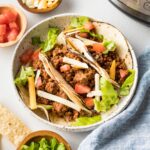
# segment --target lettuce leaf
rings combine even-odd
[[[20,85],[24,85],[22,86],[26,85],[27,81],[28,81],[28,77],[30,76],[34,76],[34,72],[32,67],[26,67],[22,66],[20,71],[18,75],[15,80],[15,84],[19,86]]]
[[[42,138],[39,143],[40,145],[39,149],[50,149],[51,147],[48,141],[49,140],[47,140],[44,138]]]
[[[103,43],[103,44],[106,49],[103,53],[104,54],[108,54],[109,51],[114,51],[116,48],[116,44],[112,41],[106,41],[106,39]]]
[[[102,77],[100,80],[100,86],[102,94],[102,101],[101,99],[100,104],[99,108],[100,106],[100,111],[105,112],[109,110],[113,105],[118,103],[119,101],[117,90],[116,92],[112,84],[104,78]]]
[[[94,102],[94,109],[98,112],[102,111],[101,110],[101,106],[100,108],[101,104],[99,99],[98,101],[95,97]]]
[[[95,32],[89,32],[90,36],[91,36],[98,39],[99,40],[103,40],[103,35],[94,33]]]
[[[129,70],[130,74],[126,79],[122,85],[119,91],[119,95],[122,96],[127,96],[129,94],[131,86],[132,86],[134,81],[135,75],[135,70]]]
[[[58,141],[54,138],[53,137],[50,141],[51,146],[51,150],[55,150],[56,146],[57,148]]]
[[[54,48],[54,47],[56,43],[59,32],[59,29],[55,27],[51,27],[48,32],[47,38],[41,45],[41,46],[43,50],[43,52],[45,52],[49,51]]]
[[[45,138],[40,139],[39,141],[35,142],[33,141],[27,145],[23,145],[21,149],[22,150],[66,150],[65,145],[63,143],[59,143],[57,139],[55,138],[51,138],[50,141]]]
[[[86,126],[92,124],[93,124],[100,121],[101,120],[101,116],[99,115],[92,117],[80,117],[76,119],[77,120],[70,125],[74,126]]]
[[[91,36],[99,40],[103,40],[104,36],[103,38],[103,35],[99,34],[96,33],[86,29],[82,29],[81,31],[80,29],[80,32],[85,33],[87,33]]]
[[[57,148],[56,150],[66,150],[65,145],[62,143],[60,143]]]
[[[82,27],[85,23],[89,21],[89,18],[84,16],[80,16],[82,17],[74,17],[71,19],[70,28],[77,28]]]

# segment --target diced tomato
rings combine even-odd
[[[7,20],[7,24],[8,23],[16,21],[18,14],[16,11],[14,11],[6,9],[7,10],[3,10],[2,14],[4,15],[6,20]]]
[[[9,40],[7,41],[12,41],[16,40],[17,37],[19,33],[18,30],[14,29],[12,29],[8,34],[7,39]]]
[[[0,35],[0,43],[8,42],[7,41],[7,40],[5,36],[6,35]]]
[[[94,103],[93,98],[86,98],[84,99],[85,105],[88,107],[86,108],[92,109],[94,107]]]
[[[36,85],[36,86],[38,89],[41,85],[42,87],[42,81],[41,77],[38,77]]]
[[[60,69],[61,72],[65,72],[70,70],[70,65],[64,64],[66,65],[61,66]]]
[[[94,43],[92,49],[94,51],[97,53],[101,53],[107,49],[100,43]]]
[[[9,25],[10,30],[15,29],[19,31],[19,27],[17,23],[15,22],[10,22]]]
[[[39,49],[35,51],[34,52],[32,56],[32,59],[33,61],[38,60],[39,56],[40,49]]]
[[[31,49],[27,49],[20,57],[20,61],[22,64],[26,64],[30,61],[32,60],[33,50]]]
[[[85,94],[91,91],[90,87],[77,83],[76,85],[75,83],[75,92],[79,94]]]
[[[120,76],[123,80],[128,74],[128,70],[126,70],[120,69]]]
[[[7,24],[8,23],[8,19],[6,18],[4,14],[0,14],[0,24]]]
[[[91,30],[95,28],[92,22],[88,22],[84,24],[84,28],[88,30]]]
[[[2,24],[1,26],[0,24],[0,35],[6,35],[6,24]]]
[[[81,33],[78,33],[78,35],[84,38],[87,38],[88,37],[88,33],[83,32],[79,32]]]

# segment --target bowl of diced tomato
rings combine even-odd
[[[16,6],[8,5],[0,5],[0,47],[7,47],[13,45],[21,38],[25,31],[27,25],[27,21],[25,16],[22,11],[15,7]]]

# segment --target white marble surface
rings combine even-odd
[[[27,17],[28,21],[28,29],[32,26],[43,19],[56,14],[72,12],[79,13],[85,15],[94,17],[100,20],[106,21],[111,23],[118,27],[125,35],[129,40],[133,47],[137,56],[141,54],[146,45],[150,44],[150,28],[147,26],[127,16],[114,7],[108,0],[63,0],[62,4],[54,11],[50,13],[38,15],[36,14],[32,14],[24,10],[23,10]],[[76,150],[79,144],[90,132],[82,133],[70,133],[57,130],[41,122],[37,119],[32,116],[24,109],[22,105],[18,100],[15,95],[10,76],[11,68],[12,55],[16,46],[14,46],[7,48],[0,48],[0,85],[0,103],[6,106],[20,118],[27,126],[33,130],[37,130],[46,129],[52,130],[62,135],[71,145],[73,150]],[[0,150],[11,150],[16,149],[9,143],[3,138],[0,144],[1,144]],[[0,4],[12,4],[22,9],[17,2],[17,0],[0,0]]]

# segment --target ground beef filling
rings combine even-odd
[[[65,72],[61,72],[61,74],[66,81],[74,88],[76,83],[80,83],[87,86],[91,88],[91,90],[94,90],[94,76],[96,72],[93,68],[89,67],[88,69],[81,69],[75,68],[70,66],[70,70]],[[57,82],[50,78],[48,74],[46,72],[41,61],[39,60],[35,60],[32,65],[34,69],[39,69],[41,72],[42,85],[37,89],[42,90],[55,95],[59,96],[63,98],[68,99],[67,95],[61,90],[57,83]],[[116,52],[117,51],[111,52],[110,52],[106,55],[101,53],[99,54],[89,50],[93,57],[100,65],[102,67],[109,73],[109,70],[111,66],[113,60],[116,60],[117,64],[116,71],[116,81],[120,83],[121,83],[119,70],[122,69],[127,69],[124,60],[121,60]],[[70,121],[75,119],[79,116],[83,116],[86,114],[83,112],[80,113],[59,103],[50,101],[46,99],[39,97],[37,97],[37,102],[40,103],[48,105],[49,104],[53,105],[53,109],[51,111],[56,114],[60,117],[64,117],[66,121]],[[63,60],[64,56],[78,60],[82,62],[82,59],[68,51],[65,46],[57,46],[54,50],[50,51],[47,53],[49,61],[53,64],[56,69],[60,72],[60,67],[64,65]],[[82,99],[86,98],[86,94],[81,95]]]

